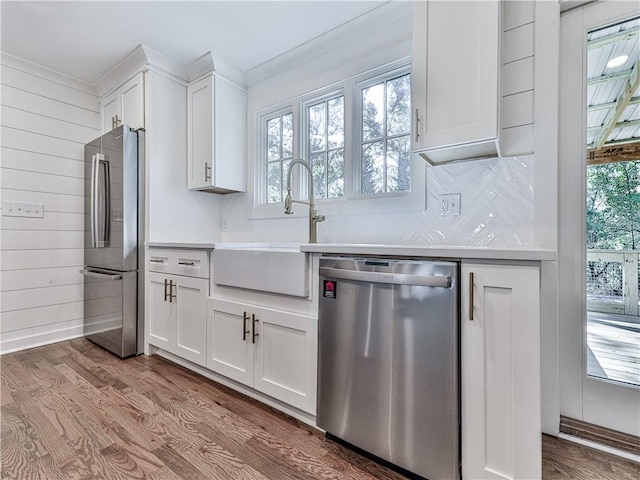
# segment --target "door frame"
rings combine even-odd
[[[586,165],[584,152],[586,147],[586,39],[588,31],[638,14],[637,4],[633,2],[600,1],[588,4],[565,13],[561,16],[560,33],[559,167],[559,246],[558,250],[559,280],[560,405],[561,415],[640,437],[640,413],[637,407],[640,401],[640,388],[587,376],[586,366],[586,231]],[[580,181],[575,181],[577,174]]]

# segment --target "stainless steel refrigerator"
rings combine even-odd
[[[141,353],[143,349],[144,293],[144,210],[144,133],[123,125],[85,145],[85,212],[84,267],[80,272],[84,277],[84,333],[86,338],[123,358]]]

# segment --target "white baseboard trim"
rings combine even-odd
[[[304,423],[317,429],[316,422],[316,417],[306,412],[297,409],[293,407],[236,382],[223,376],[192,363],[166,351],[159,349],[154,352],[159,356],[165,358],[177,364],[195,372],[207,378],[261,402],[282,412]],[[150,350],[153,352],[155,347]]]
[[[573,442],[611,454],[630,460],[640,463],[640,456],[629,452],[588,440],[563,433],[559,433],[558,438]]]
[[[6,354],[29,349],[63,341],[79,338],[84,336],[84,328],[82,324],[54,331],[16,338],[6,339],[4,335],[0,337],[0,355]]]

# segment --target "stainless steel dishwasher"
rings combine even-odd
[[[320,262],[318,405],[317,424],[332,438],[356,447],[404,470],[432,480],[460,478],[459,315],[459,264],[455,262],[394,259],[323,257]]]

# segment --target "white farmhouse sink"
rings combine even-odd
[[[309,291],[309,275],[308,254],[300,251],[300,245],[291,243],[230,243],[228,244],[216,244],[213,254],[214,283],[222,285],[303,297],[308,297]]]

